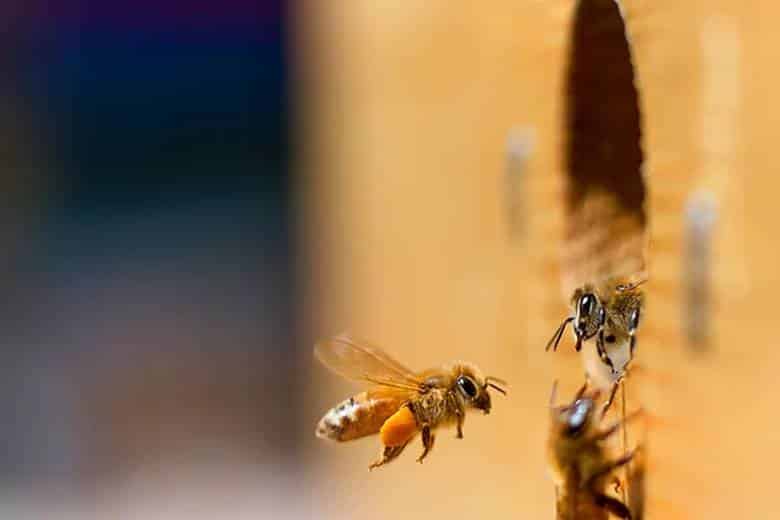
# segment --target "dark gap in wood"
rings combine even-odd
[[[639,213],[641,225],[646,225],[645,203],[646,191],[642,175],[643,152],[641,146],[641,117],[633,64],[622,13],[614,0],[581,0],[577,6],[571,33],[568,70],[566,80],[566,169],[568,177],[567,211],[570,215],[577,212],[587,198],[594,192],[605,192],[613,195],[620,208],[629,213]]]

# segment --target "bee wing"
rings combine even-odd
[[[367,391],[367,397],[371,400],[376,401],[380,401],[393,404],[392,408],[398,409],[405,403],[412,399],[420,393],[419,389],[415,389],[413,390],[396,386],[390,386],[382,384],[378,384]]]
[[[315,355],[324,365],[337,374],[345,378],[367,382],[384,387],[393,388],[397,390],[412,392],[419,392],[424,382],[410,370],[394,359],[380,348],[361,340],[357,340],[345,334],[318,342],[315,346],[314,351]]]

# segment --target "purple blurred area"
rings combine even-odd
[[[231,0],[224,2],[61,2],[55,6],[16,2],[0,8],[7,25],[0,38],[2,74],[0,81],[0,302],[2,331],[0,377],[0,411],[5,419],[0,434],[0,471],[7,493],[25,496],[56,489],[80,498],[90,490],[119,489],[147,473],[163,480],[173,475],[217,475],[223,487],[235,477],[253,490],[267,478],[296,468],[296,392],[287,387],[296,360],[292,220],[288,171],[291,157],[284,5],[276,1]]]

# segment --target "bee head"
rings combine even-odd
[[[605,320],[605,310],[596,294],[592,292],[583,292],[576,297],[575,304],[575,312],[573,328],[577,341],[577,350],[580,350],[581,343],[595,336],[604,324]]]
[[[485,414],[489,414],[492,406],[490,391],[487,389],[492,388],[506,395],[505,387],[508,385],[503,380],[490,376],[483,378],[474,367],[462,366],[455,380],[455,390],[461,397],[468,407],[474,408],[481,411]]]
[[[596,408],[596,403],[600,396],[600,391],[596,389],[586,393],[586,387],[580,390],[570,404],[562,406],[555,406],[554,403],[556,396],[557,382],[553,385],[553,390],[550,399],[550,410],[552,419],[556,430],[564,437],[573,438],[579,437],[592,423],[593,414]]]
[[[588,397],[584,397],[574,401],[572,404],[562,410],[559,415],[559,420],[561,424],[565,426],[565,432],[568,436],[573,437],[578,436],[585,428],[589,422],[595,406],[594,400]]]

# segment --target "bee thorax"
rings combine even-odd
[[[432,427],[454,422],[459,413],[464,413],[453,393],[445,390],[433,389],[419,399],[412,403],[412,408],[419,424],[426,424]]]

